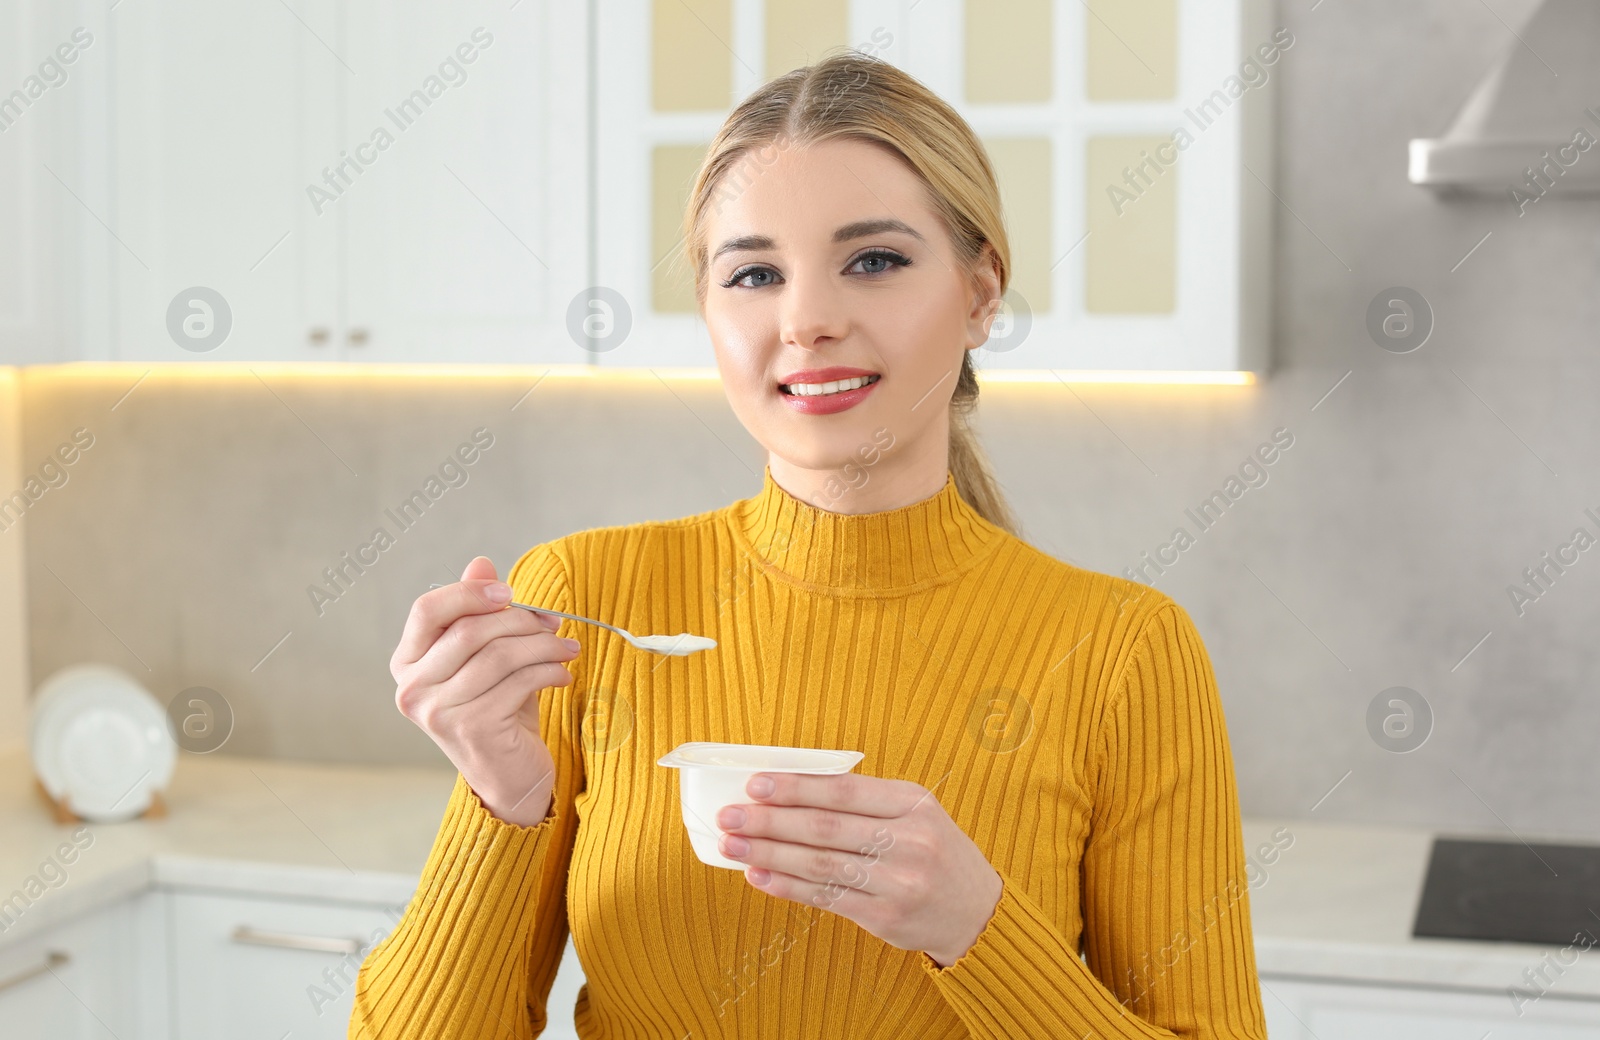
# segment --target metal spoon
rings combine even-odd
[[[594,625],[613,631],[635,648],[669,656],[686,656],[692,653],[715,648],[718,643],[710,638],[684,633],[675,636],[661,635],[636,636],[621,628],[581,616],[515,602],[507,605],[530,611],[557,616]],[[446,586],[440,584],[432,584],[429,589],[438,589]]]

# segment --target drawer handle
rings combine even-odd
[[[69,963],[71,959],[69,954],[61,951],[52,950],[47,953],[40,963],[5,979],[0,979],[0,991],[4,991],[45,973],[50,972]]]
[[[309,951],[356,955],[362,947],[360,940],[355,939],[266,931],[241,925],[236,927],[232,934],[233,941],[240,943]]]

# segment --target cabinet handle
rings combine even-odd
[[[71,959],[68,953],[56,950],[47,951],[42,961],[33,967],[6,978],[0,980],[0,991],[4,991],[45,973],[68,964]]]
[[[369,338],[369,334],[367,329],[363,327],[354,327],[348,330],[347,337],[349,343],[359,346],[365,344]]]
[[[358,954],[362,945],[359,939],[354,939],[265,931],[239,924],[231,934],[234,942],[317,952],[348,954]]]
[[[325,327],[311,327],[308,333],[308,339],[313,345],[320,346],[326,343],[329,338],[329,330]]]

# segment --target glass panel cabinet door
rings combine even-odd
[[[712,349],[696,309],[679,226],[697,168],[727,111],[762,82],[844,45],[879,56],[911,72],[955,107],[981,138],[997,170],[1012,256],[1012,276],[1002,316],[977,360],[984,369],[1259,371],[1266,365],[1272,165],[1269,134],[1276,63],[1293,38],[1272,26],[1266,0],[1012,0],[981,4],[956,0],[597,0],[597,266],[599,282],[623,302],[632,330],[627,339],[592,353],[597,364],[631,367],[714,364]]]

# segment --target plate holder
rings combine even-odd
[[[87,822],[73,811],[65,798],[59,800],[52,796],[39,779],[35,777],[34,788],[49,808],[56,823],[63,824]],[[169,814],[161,792],[152,792],[151,801],[145,810],[132,819],[149,819],[164,818]]]

